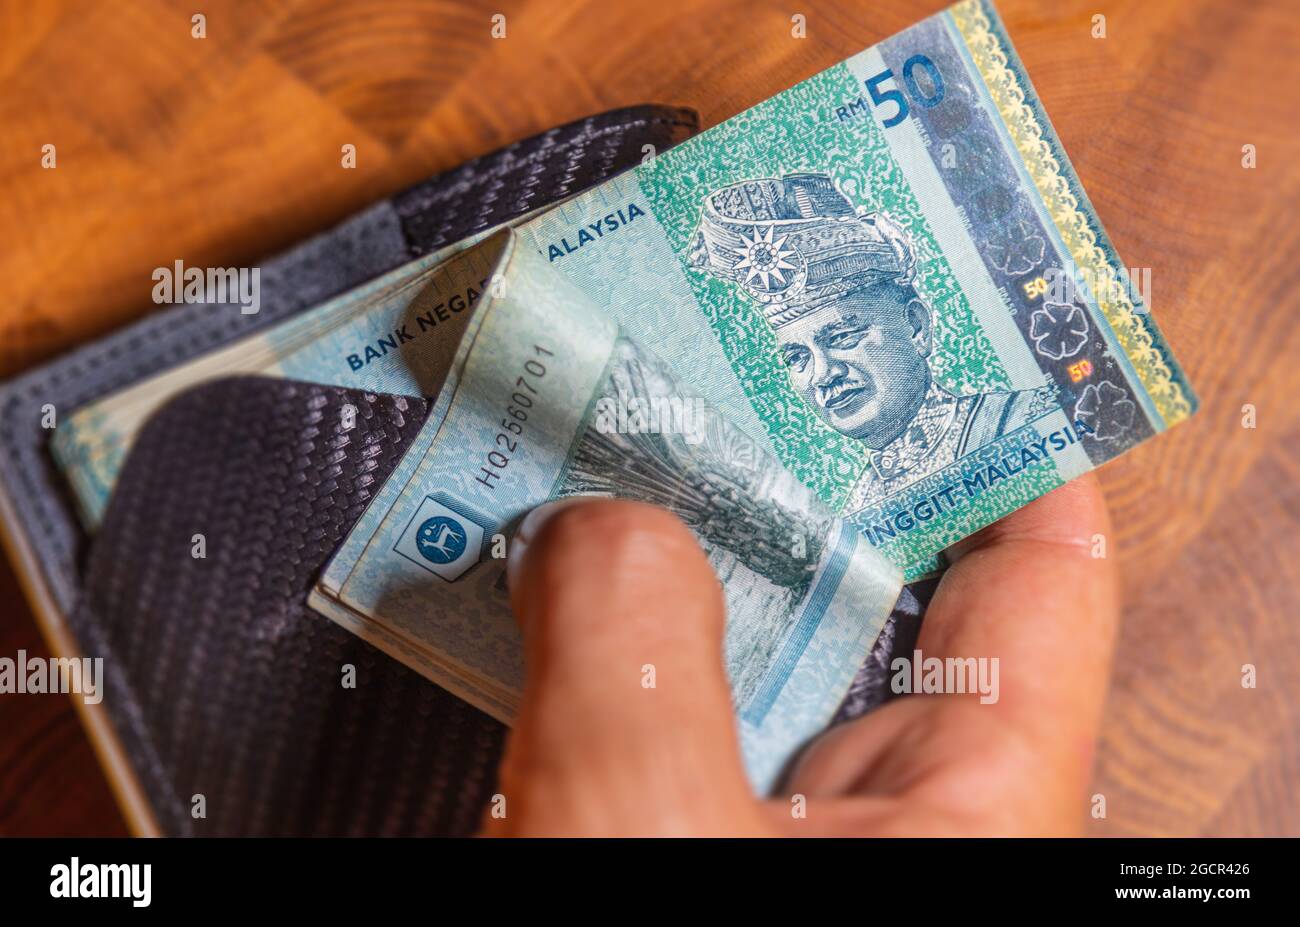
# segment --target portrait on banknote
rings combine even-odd
[[[791,173],[782,177],[744,181],[710,193],[702,207],[692,264],[738,284],[755,303],[773,332],[792,386],[823,422],[842,434],[860,441],[870,450],[870,466],[853,489],[847,508],[853,511],[880,500],[1026,424],[1052,405],[1044,390],[996,391],[958,395],[938,384],[930,369],[933,311],[912,284],[916,258],[910,238],[887,214],[856,211],[825,173]]]

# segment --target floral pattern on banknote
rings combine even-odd
[[[1097,285],[1098,303],[1167,427],[1191,415],[1198,403],[1142,299],[1121,283],[1119,259],[1069,164],[993,8],[978,0],[967,0],[950,8],[953,18],[1046,207],[1075,262]]]

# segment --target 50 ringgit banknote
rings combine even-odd
[[[991,4],[968,0],[853,57],[587,193],[505,231],[445,250],[243,345],[81,411],[60,429],[54,448],[92,521],[140,418],[165,390],[232,368],[437,397],[425,429],[328,567],[312,598],[314,607],[491,713],[508,721],[516,707],[523,662],[507,603],[497,541],[536,503],[577,492],[643,497],[675,509],[695,531],[722,578],[728,602],[727,656],[746,761],[757,788],[768,788],[791,753],[828,720],[891,605],[900,580],[933,570],[944,547],[1192,414],[1196,399],[1084,194]]]

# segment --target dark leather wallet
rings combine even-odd
[[[418,430],[425,412],[424,400],[260,377],[233,378],[200,385],[171,400],[148,421],[128,457],[82,571],[77,566],[88,544],[46,451],[40,409],[51,402],[64,417],[78,406],[301,311],[422,254],[565,197],[637,163],[646,144],[665,149],[697,128],[690,111],[647,106],[602,114],[534,137],[405,191],[262,265],[262,310],[252,317],[223,307],[191,306],[168,310],[0,386],[0,500],[8,539],[41,617],[79,655],[104,657],[106,738],[143,813],[136,828],[169,834],[458,834],[472,831],[492,789],[505,731],[499,724],[309,609],[305,599],[316,577]],[[933,583],[907,587],[836,719],[854,718],[888,698],[889,661],[912,646]],[[358,409],[352,429],[340,426],[344,404]],[[203,535],[204,557],[193,556],[196,534]]]
[[[415,436],[428,409],[424,400],[265,377],[215,380],[181,393],[149,419],[129,454],[91,551],[82,596],[69,622],[86,655],[104,657],[104,702],[163,832],[175,835],[452,835],[472,832],[491,797],[506,732],[505,727],[307,607],[307,595],[327,562]],[[888,697],[889,660],[914,642],[922,603],[915,586],[904,592],[836,719],[854,718]]]
[[[504,727],[307,607],[306,598],[318,574],[419,430],[428,406],[420,399],[268,378],[230,378],[199,385],[171,400],[147,422],[124,466],[90,555],[81,599],[69,622],[86,655],[104,657],[103,700],[164,834],[174,835],[462,834],[473,830],[492,789]]]

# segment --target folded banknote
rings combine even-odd
[[[723,580],[729,607],[727,657],[747,764],[757,788],[769,787],[789,754],[830,718],[897,587],[886,561],[913,577],[933,570],[944,547],[1192,414],[1196,399],[1151,316],[1137,275],[1121,264],[1062,149],[991,4],[967,0],[555,208],[422,264],[334,309],[336,325],[271,349],[276,371],[304,379],[433,396],[431,418],[317,584],[313,606],[497,717],[511,719],[523,661],[507,606],[501,553],[517,518],[545,499],[581,492],[645,497],[676,510],[696,532]],[[82,440],[68,435],[65,462],[95,443],[89,415]]]

